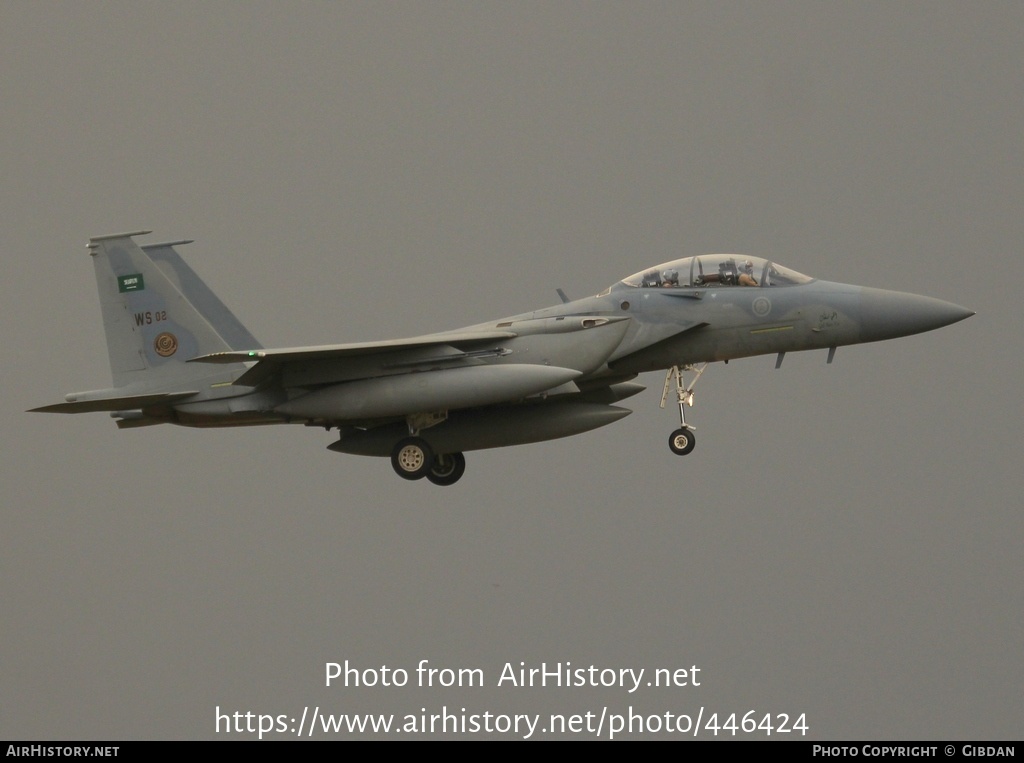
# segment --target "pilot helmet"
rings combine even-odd
[[[753,270],[753,264],[751,260],[747,259],[742,264],[742,269],[749,272]]]
[[[662,280],[667,283],[678,284],[678,270],[667,270],[662,273]]]

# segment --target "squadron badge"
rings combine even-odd
[[[174,334],[167,332],[163,332],[158,335],[154,341],[154,348],[157,354],[163,357],[169,357],[175,353],[178,348],[178,341]]]

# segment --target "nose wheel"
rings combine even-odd
[[[681,428],[676,430],[670,435],[669,442],[669,446],[673,453],[680,456],[689,454],[695,447],[695,436],[693,430],[688,428]]]
[[[689,454],[695,447],[694,427],[687,424],[685,416],[685,407],[694,405],[694,387],[701,376],[708,366],[707,362],[699,364],[682,366],[673,366],[667,373],[660,407],[664,408],[671,388],[674,382],[680,417],[680,428],[674,431],[669,438],[669,446],[673,453],[680,456]],[[687,385],[685,378],[685,372],[692,372],[694,376]]]

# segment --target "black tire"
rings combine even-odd
[[[686,428],[681,428],[676,430],[670,435],[669,442],[669,446],[673,453],[680,456],[689,454],[695,448],[695,436],[693,430]]]
[[[432,449],[428,443],[421,438],[415,437],[409,437],[398,442],[392,451],[391,460],[393,468],[398,475],[409,480],[417,480],[427,475],[434,463],[435,457]]]
[[[460,452],[435,456],[433,467],[426,474],[427,479],[435,485],[444,486],[452,485],[462,477],[466,468],[466,461],[464,455]]]

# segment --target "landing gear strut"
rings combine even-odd
[[[691,452],[695,446],[694,427],[687,424],[685,416],[685,406],[693,407],[695,385],[707,367],[707,362],[694,365],[674,366],[667,372],[661,404],[661,408],[665,407],[671,385],[674,380],[680,418],[680,428],[674,431],[669,438],[669,447],[677,455],[685,455]],[[685,383],[684,373],[693,371],[694,375],[689,384]]]

